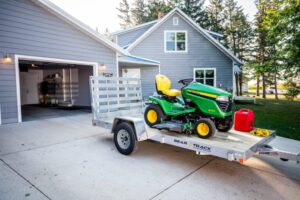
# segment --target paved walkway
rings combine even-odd
[[[118,153],[114,146],[111,134],[106,130],[91,125],[91,114],[86,114],[26,122],[19,124],[15,124],[0,126],[0,199],[118,199],[181,199],[273,199],[299,199],[300,193],[300,166],[292,162],[284,162],[269,158],[251,158],[243,165],[210,156],[197,156],[193,152],[166,145],[148,141],[140,143],[136,152],[130,156],[124,156]]]

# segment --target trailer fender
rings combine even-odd
[[[111,132],[114,133],[118,124],[123,123],[121,122],[128,123],[134,129],[135,137],[136,141],[140,141],[147,140],[147,135],[146,133],[144,120],[138,119],[140,118],[124,117],[116,117],[114,119],[112,127]]]

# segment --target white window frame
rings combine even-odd
[[[188,32],[185,30],[168,30],[164,31],[164,52],[167,53],[187,53],[188,51]],[[177,48],[177,36],[176,36],[178,32],[182,33],[181,32],[185,33],[185,51],[178,51]],[[167,33],[175,33],[175,50],[173,51],[167,50],[167,43],[166,45],[167,40],[166,39]]]
[[[193,75],[193,80],[196,81],[196,70],[204,70],[204,79],[203,77],[204,81],[204,85],[206,82],[206,75],[205,71],[208,70],[213,70],[214,72],[214,85],[212,86],[216,87],[217,77],[217,72],[216,68],[194,68]]]
[[[179,24],[179,20],[178,17],[173,17],[173,25],[176,26]]]

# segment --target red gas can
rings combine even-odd
[[[250,132],[250,131],[254,129],[254,112],[252,110],[243,108],[238,111],[235,112],[234,121],[234,129],[238,131]]]

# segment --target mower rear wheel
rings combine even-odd
[[[215,125],[213,121],[209,119],[204,118],[199,120],[198,120],[195,125],[194,129],[194,133],[199,137],[205,139],[207,139],[214,136],[216,129]]]
[[[149,104],[145,110],[144,114],[144,118],[147,125],[151,127],[155,125],[160,123],[165,117],[163,112],[159,106],[155,104]]]

